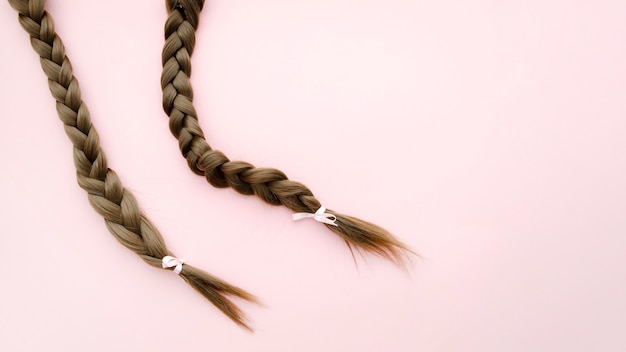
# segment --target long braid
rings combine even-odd
[[[231,187],[241,194],[257,196],[267,203],[274,205],[283,205],[296,212],[314,213],[321,207],[321,203],[305,185],[288,179],[282,171],[272,168],[258,168],[247,162],[230,160],[221,152],[210,147],[198,122],[198,116],[193,105],[193,90],[190,82],[191,68],[191,57],[195,44],[195,36],[204,0],[166,0],[166,6],[169,14],[165,26],[165,43],[162,53],[163,72],[161,78],[161,84],[163,92],[163,107],[169,118],[170,131],[179,140],[179,147],[193,173],[204,176],[211,185],[221,188]],[[385,230],[368,222],[330,211],[336,218],[335,226],[328,224],[326,226],[345,240],[349,247],[353,245],[401,264],[410,249]]]
[[[104,218],[107,228],[120,243],[137,254],[147,263],[155,267],[162,268],[162,258],[173,255],[167,249],[160,233],[144,214],[140,211],[136,200],[132,193],[125,189],[114,171],[108,168],[105,156],[100,146],[98,135],[92,123],[86,106],[82,101],[78,83],[72,72],[71,64],[65,53],[61,39],[55,32],[51,16],[44,10],[45,0],[9,0],[10,5],[19,13],[19,22],[30,36],[32,46],[39,56],[42,68],[48,78],[49,89],[56,100],[57,112],[73,145],[73,154],[77,175],[78,183],[88,194],[89,201],[95,210]],[[249,329],[242,312],[225,296],[232,296],[251,301],[256,301],[254,297],[248,293],[190,265],[184,265],[179,275],[237,324]]]

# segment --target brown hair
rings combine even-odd
[[[140,211],[136,200],[132,193],[124,188],[116,173],[108,167],[105,156],[100,146],[97,132],[91,122],[89,112],[82,100],[78,83],[73,74],[70,62],[67,57],[60,37],[56,34],[51,16],[44,10],[45,0],[9,0],[10,5],[19,13],[19,22],[30,36],[32,46],[39,56],[42,68],[48,78],[48,84],[52,95],[56,100],[56,106],[59,117],[63,123],[66,133],[73,145],[73,155],[79,186],[87,192],[89,201],[95,210],[102,216],[109,231],[121,244],[138,254],[149,265],[160,268],[164,257],[173,255],[168,250],[160,233],[145,215]],[[179,275],[232,320],[245,328],[249,328],[241,311],[227,296],[231,296],[250,301],[256,301],[255,297],[241,289],[190,265],[184,265]]]
[[[305,185],[288,179],[282,171],[272,168],[261,168],[244,161],[232,161],[221,152],[210,147],[198,122],[198,117],[193,104],[193,90],[190,82],[191,68],[191,57],[195,44],[195,32],[198,26],[199,14],[203,8],[204,0],[166,0],[169,15],[165,24],[165,43],[162,53],[163,72],[161,78],[161,84],[163,92],[163,107],[169,118],[170,131],[179,140],[179,147],[191,170],[198,175],[204,176],[209,183],[215,187],[231,187],[241,194],[257,196],[270,205],[282,205],[296,212],[314,213],[321,207],[321,203]],[[391,260],[398,264],[402,263],[406,253],[413,253],[410,249],[387,231],[378,226],[356,218],[330,211],[335,217],[337,226],[327,225],[325,226],[343,238],[350,249],[352,245]]]

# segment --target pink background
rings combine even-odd
[[[188,170],[161,110],[160,57],[166,13],[163,1],[51,1],[47,4],[67,49],[110,163],[163,233],[170,248],[188,261],[258,295],[267,307],[242,304],[257,331],[251,335],[233,324],[173,274],[153,269],[116,242],[75,182],[70,145],[57,115],[37,58],[7,1],[0,1],[2,130],[0,134],[2,287],[0,294],[0,351],[626,351],[626,138],[626,1],[504,1],[318,0],[210,0],[201,16],[193,76],[196,105],[209,142],[232,158],[282,169],[289,177],[307,184],[328,207],[373,221],[385,227],[422,254],[408,274],[373,256],[360,257],[357,268],[342,241],[315,222],[291,222],[291,212],[229,190],[214,189]]]

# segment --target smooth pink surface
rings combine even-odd
[[[163,1],[50,1],[47,5],[66,47],[109,161],[161,231],[171,249],[190,262],[258,295],[267,307],[242,304],[257,331],[252,335],[234,325],[174,274],[153,269],[114,240],[75,182],[70,145],[57,115],[37,58],[7,1],[0,2],[2,131],[0,137],[2,230],[0,237],[3,273],[0,294],[0,351],[19,351],[626,351],[626,57],[626,1],[431,1],[389,0],[209,1],[201,17],[192,78],[199,117],[210,144],[233,158],[282,169],[288,176],[309,186],[326,206],[383,225],[423,255],[407,274],[370,254],[358,259],[358,268],[341,240],[313,221],[292,223],[291,212],[229,190],[212,188],[188,170],[161,110],[160,57],[166,13]]]

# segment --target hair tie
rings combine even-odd
[[[326,209],[324,206],[320,206],[320,208],[314,213],[305,213],[307,212],[297,213],[293,214],[292,218],[295,221],[307,218],[312,218],[317,221],[323,223],[330,225],[337,226],[336,222],[337,218],[334,214],[326,213]]]
[[[179,259],[172,256],[166,256],[162,258],[162,268],[169,268],[174,267],[173,272],[179,275],[181,275],[180,274],[182,270],[182,266],[185,262],[184,259]]]

